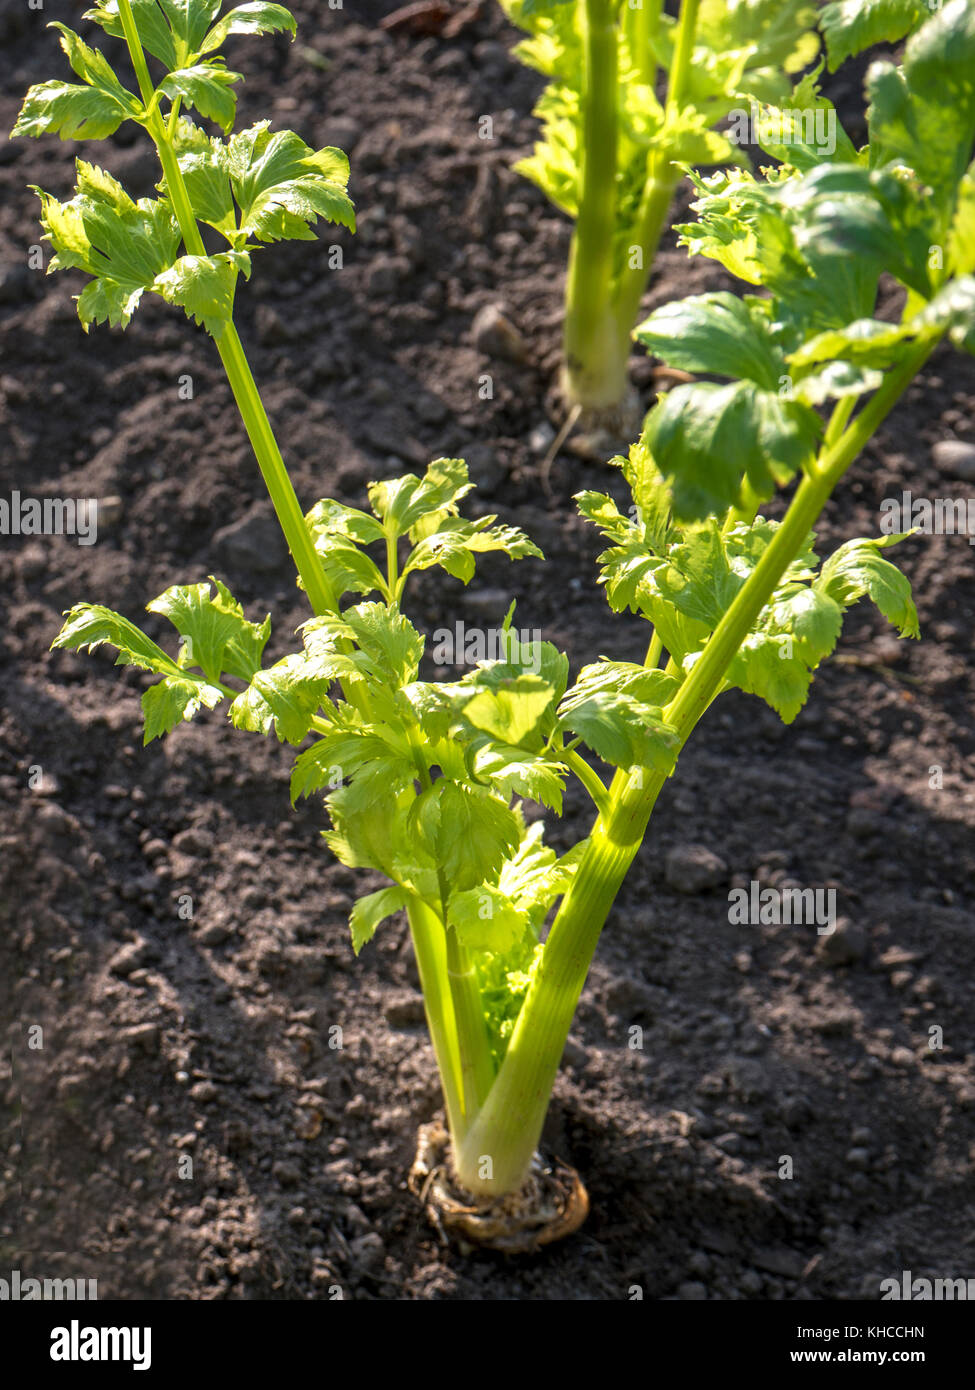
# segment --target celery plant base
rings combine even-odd
[[[566,363],[560,373],[557,394],[557,412],[566,422],[572,419],[572,452],[587,458],[608,457],[612,454],[625,451],[640,432],[647,406],[624,372],[615,400],[600,403],[586,402],[587,393],[578,373],[574,374]]]
[[[590,1211],[588,1195],[577,1170],[557,1159],[548,1160],[536,1152],[526,1182],[519,1191],[495,1198],[478,1197],[460,1185],[455,1175],[449,1134],[442,1124],[436,1121],[419,1128],[416,1157],[408,1178],[409,1188],[420,1201],[429,1220],[445,1242],[452,1237],[465,1252],[475,1248],[490,1249],[509,1254],[531,1254],[551,1243],[576,1233]]]
[[[630,353],[629,324],[622,333],[612,315],[600,312],[598,323],[592,324],[570,304],[567,309],[560,388],[568,409],[578,407],[588,416],[603,416],[611,422],[619,411],[624,410],[627,396],[631,395],[628,377],[628,362]],[[627,434],[631,426],[627,423],[619,432]]]

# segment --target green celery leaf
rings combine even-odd
[[[87,45],[77,34],[62,24],[55,22],[50,26],[59,30],[61,45],[75,73],[81,77],[86,85],[78,86],[58,81],[47,82],[30,88],[11,136],[33,137],[56,132],[63,139],[102,139],[113,133],[124,120],[138,117],[144,109],[141,102],[121,84],[104,56]]]
[[[932,12],[926,0],[832,0],[823,9],[820,22],[826,42],[830,72],[834,71],[847,59],[879,43],[896,43],[909,33]]]
[[[260,668],[262,654],[270,634],[271,626],[269,616],[259,625],[246,619],[242,607],[223,583],[211,576],[210,582],[172,587],[147,605],[148,611],[164,615],[184,639],[179,666],[198,666],[210,681],[218,683],[223,673],[249,682]],[[216,586],[216,598],[211,595],[211,583]]]
[[[636,538],[637,530],[633,522],[619,512],[617,505],[608,495],[589,491],[584,491],[576,494],[574,499],[581,514],[595,525],[606,538],[614,542],[625,542]]]
[[[27,93],[11,137],[38,137],[45,134],[59,134],[61,139],[102,139],[112,134],[123,121],[133,116],[134,108],[122,102],[114,95],[94,86],[81,86],[55,80],[32,86]]]
[[[755,563],[755,557],[747,552],[743,543],[746,527],[726,535],[715,518],[710,518],[700,530],[688,533],[687,538],[669,549],[666,564],[656,569],[646,582],[646,589],[674,606],[687,618],[704,625],[710,632],[716,627],[746,581]]]
[[[897,628],[902,637],[918,638],[920,634],[917,611],[912,598],[910,583],[899,569],[880,555],[880,550],[904,538],[902,534],[874,538],[853,540],[840,547],[823,565],[816,587],[846,609],[863,596],[869,596],[889,622]]]
[[[350,919],[350,925],[354,952],[357,957],[362,948],[374,935],[377,928],[385,919],[407,906],[412,895],[406,889],[399,887],[389,887],[377,891],[358,899],[353,908]]]
[[[214,708],[224,697],[221,690],[191,676],[186,678],[169,676],[144,692],[141,702],[144,714],[144,746],[154,739],[170,733],[180,722],[192,720],[201,707]]]
[[[701,0],[696,29],[692,69],[697,85],[690,90],[721,91],[726,83],[742,93],[754,94],[761,100],[771,100],[770,89],[776,87],[783,93],[788,91],[788,74],[799,72],[814,60],[820,47],[815,29],[818,11],[811,0]]]
[[[879,275],[887,271],[924,296],[930,291],[928,257],[932,233],[930,211],[923,190],[914,182],[889,168],[868,170],[860,165],[819,165],[793,187],[784,184],[783,198],[795,218],[795,242],[815,274],[836,276],[834,287],[847,302],[856,302],[866,315],[873,307]]]
[[[447,925],[457,932],[458,940],[469,949],[477,951],[507,952],[524,936],[527,925],[525,917],[499,888],[485,882],[477,887],[451,893],[447,906]]]
[[[550,642],[522,641],[510,624],[511,612],[503,627],[505,658],[497,664],[482,663],[478,673],[473,678],[476,685],[487,684],[497,688],[497,683],[508,678],[530,673],[539,677],[550,687],[552,694],[552,711],[567,687],[569,668],[568,656]],[[540,725],[547,734],[553,726],[547,717],[543,717]]]
[[[463,532],[450,532],[444,531],[423,539],[413,551],[403,569],[403,575],[437,566],[444,570],[453,577],[459,579],[466,585],[474,576],[476,563],[473,553],[466,543]]]
[[[405,703],[404,713],[408,721],[417,720],[427,740],[435,742],[445,737],[456,716],[454,704],[449,697],[449,687],[440,683],[412,682],[403,686],[398,693],[398,699]]]
[[[520,843],[514,856],[505,860],[497,880],[499,888],[527,918],[534,934],[537,935],[553,903],[566,892],[573,878],[581,852],[581,845],[559,860],[551,848],[543,843],[544,828],[542,822],[537,821],[524,829]]]
[[[855,396],[877,389],[883,382],[883,373],[875,369],[844,361],[835,361],[824,364],[795,383],[795,396],[813,405],[851,395]]]
[[[298,755],[292,772],[291,785],[292,802],[326,786],[335,791],[341,783],[372,771],[378,766],[380,772],[388,778],[388,788],[392,788],[395,781],[412,782],[417,774],[414,764],[390,747],[389,743],[369,728],[354,728],[338,727],[317,740],[311,747]],[[381,782],[377,793],[382,794]]]
[[[209,27],[221,9],[223,0],[157,0],[170,22],[175,37],[181,41],[189,54],[198,52]]]
[[[397,606],[372,602],[359,604],[342,612],[342,620],[351,631],[358,647],[373,674],[382,682],[396,686],[406,685],[415,680],[424,647],[424,639]]]
[[[180,65],[172,28],[156,0],[129,0],[138,33],[143,46],[146,50],[161,61],[168,70]],[[118,0],[100,0],[97,4],[83,15],[84,19],[93,21],[112,37],[124,39],[124,30],[118,8]]]
[[[474,755],[473,763],[475,775],[490,782],[492,788],[507,800],[514,796],[523,797],[537,802],[561,814],[565,777],[568,770],[561,763],[531,754],[504,744],[491,742],[484,745]]]
[[[235,83],[242,80],[242,74],[225,69],[221,60],[212,60],[172,71],[160,82],[159,91],[171,101],[181,98],[184,104],[195,108],[203,117],[214,120],[228,135],[232,128],[236,113],[236,95],[231,89]]]
[[[218,138],[211,137],[186,117],[181,117],[178,122],[174,142],[180,168],[190,201],[197,218],[213,227],[232,242],[237,232],[237,215],[230,180],[226,145]],[[161,192],[167,191],[164,179],[158,186]]]
[[[506,525],[492,526],[493,516],[481,518],[476,522],[450,516],[440,519],[438,514],[437,529],[419,540],[402,571],[403,575],[437,565],[465,583],[469,582],[475,571],[475,554],[501,551],[514,560],[530,557],[543,558],[542,553],[520,529]],[[414,534],[422,525],[421,521],[412,529]]]
[[[314,535],[315,548],[322,561],[327,580],[340,595],[347,593],[367,594],[376,591],[386,593],[385,581],[374,561],[353,542],[343,537],[324,533],[319,530]]]
[[[271,132],[268,120],[232,136],[228,144],[227,165],[235,197],[241,211],[239,231],[260,241],[271,242],[283,239],[313,240],[313,227],[319,218],[355,230],[354,208],[346,193],[349,173],[348,159],[339,149],[327,148],[314,152],[294,131]]]
[[[249,279],[251,268],[250,256],[247,252],[229,251],[208,256],[188,255],[181,257],[154,279],[151,288],[169,303],[182,307],[189,317],[212,332],[232,319],[236,284],[240,273]]]
[[[46,237],[56,251],[48,270],[79,268],[94,277],[79,298],[78,311],[83,326],[107,321],[113,326],[126,327],[144,294],[175,257],[180,241],[179,228],[167,202],[142,199],[136,204],[107,172],[78,160],[78,195],[65,205],[36,187],[42,206],[41,218]]]
[[[789,635],[760,631],[747,636],[730,664],[726,676],[727,682],[747,693],[758,695],[776,711],[784,723],[792,723],[806,700],[812,679],[812,673],[807,664],[797,653]]]
[[[328,846],[341,863],[353,868],[373,868],[405,886],[434,870],[434,892],[436,882],[434,865],[407,830],[407,813],[416,802],[412,788],[396,793],[365,808],[353,805],[353,787],[341,787],[328,796],[326,803],[334,829],[322,835]]]
[[[905,342],[917,334],[916,326],[910,323],[898,324],[872,319],[861,319],[841,328],[829,329],[815,335],[788,356],[789,367],[801,369],[820,363],[830,363],[839,359],[867,368],[886,368],[898,360]]]
[[[792,636],[797,655],[813,669],[835,650],[842,628],[844,608],[826,592],[815,585],[789,584],[780,587],[769,606],[765,620],[767,630],[778,635]]]
[[[933,326],[941,328],[947,327],[952,342],[962,350],[975,354],[975,275],[966,275],[947,283],[912,322],[922,328]]]
[[[410,532],[420,523],[430,519],[430,528],[411,537],[416,543],[450,516],[457,516],[458,502],[476,486],[470,482],[466,462],[460,459],[438,458],[429,464],[422,479],[411,473],[398,478],[370,484],[368,491],[370,504],[375,514],[395,537]]]
[[[66,621],[51,647],[72,650],[86,649],[93,650],[105,642],[119,650],[116,665],[133,665],[147,671],[179,676],[183,674],[175,661],[135,625],[121,615],[101,605],[81,604],[75,606],[65,615]]]
[[[463,718],[474,727],[490,735],[493,740],[511,746],[522,746],[536,752],[542,746],[541,720],[555,699],[553,687],[541,677],[528,673],[492,679],[490,667],[478,671],[477,691],[463,706]]]
[[[597,663],[582,671],[575,685],[569,689],[559,708],[559,725],[577,734],[603,761],[626,770],[639,766],[669,772],[676,758],[679,737],[663,718],[660,704],[651,702],[665,699],[675,682],[663,672],[641,671],[640,677],[619,675],[619,663]]]
[[[334,679],[333,674],[327,663],[313,658],[306,653],[295,653],[287,656],[269,668],[256,672],[246,690],[237,695],[230,707],[230,718],[236,727],[268,735],[273,727],[279,740],[298,745],[307,735]]]
[[[905,170],[892,167],[869,170],[859,163],[820,163],[797,178],[784,169],[767,170],[761,183],[744,171],[723,172],[704,179],[691,175],[701,195],[693,205],[699,220],[677,228],[693,254],[706,254],[749,283],[765,286],[773,296],[769,310],[779,343],[788,351],[817,332],[840,327],[873,314],[881,272],[888,271],[926,298],[931,292],[928,249],[935,229],[925,189]]]
[[[517,846],[520,840],[519,823],[514,813],[504,801],[486,789],[441,779],[418,797],[411,807],[408,816],[408,826],[440,866],[446,881],[456,890],[469,889],[491,879],[499,870],[504,860]]]
[[[337,536],[364,545],[383,539],[384,533],[381,525],[375,518],[366,513],[344,505],[331,499],[323,499],[314,505],[306,514],[305,519],[315,535]]]
[[[582,668],[572,689],[562,705],[563,710],[599,691],[617,692],[631,696],[643,704],[661,708],[673,698],[679,686],[678,679],[666,672],[626,662],[613,661],[603,658]]]
[[[870,158],[875,166],[894,160],[904,161],[930,190],[927,196],[928,212],[936,224],[928,239],[942,246],[949,229],[960,183],[970,161],[975,130],[975,11],[967,0],[948,0],[907,41],[902,68],[878,61],[868,71]]]
[[[773,345],[766,316],[737,296],[726,292],[691,297],[668,304],[657,310],[636,329],[634,335],[655,356],[672,367],[695,373],[707,373],[730,378],[744,378],[767,390],[776,391],[785,370],[782,355]]]
[[[676,225],[682,244],[689,248],[691,254],[701,254],[719,261],[730,273],[755,285],[779,285],[801,281],[809,273],[796,248],[794,234],[786,211],[776,199],[774,185],[757,181],[751,173],[741,170],[724,170],[707,177],[690,174],[699,196],[691,206],[697,214],[697,222]]]
[[[214,708],[225,697],[220,689],[184,669],[130,621],[102,605],[80,604],[71,609],[59,634],[51,646],[70,650],[93,649],[105,643],[118,648],[117,665],[132,665],[163,676],[162,680],[145,692],[142,699],[145,723],[144,743],[169,732],[181,721],[192,719],[201,707]]]
[[[261,34],[271,32],[289,32],[294,39],[297,29],[297,23],[293,15],[281,5],[263,0],[249,0],[249,2],[236,7],[220,18],[204,39],[199,50],[202,55],[214,52],[224,44],[229,36],[236,34]]]
[[[742,482],[745,478],[761,499],[771,496],[777,483],[783,483],[812,460],[822,427],[818,417],[808,405],[782,397],[751,382],[743,381],[722,385],[702,381],[677,387],[667,392],[647,417],[643,439],[662,475],[671,482],[675,517],[691,522],[715,513],[722,514],[740,500]]]
[[[358,548],[383,538],[383,529],[374,517],[329,499],[322,499],[304,516],[313,537],[315,547],[323,562],[329,582],[341,593],[352,592],[364,594],[376,591],[385,593],[385,581],[374,561]]]
[[[841,125],[833,103],[821,95],[817,84],[821,67],[805,75],[796,86],[785,106],[767,105],[757,109],[756,138],[764,153],[805,173],[823,162],[859,163],[860,156]]]
[[[958,277],[975,271],[975,161],[967,170],[958,187],[957,199],[948,238],[947,270]]]

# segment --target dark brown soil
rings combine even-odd
[[[220,574],[254,614],[274,613],[277,655],[304,614],[282,546],[268,542],[269,507],[211,344],[178,315],[148,303],[125,334],[80,331],[72,301],[79,279],[26,269],[38,208],[26,184],[67,191],[76,147],[51,140],[0,145],[0,329],[2,340],[0,495],[120,497],[119,515],[88,548],[67,537],[0,537],[4,619],[0,635],[0,998],[12,1045],[3,1072],[0,1269],[97,1278],[101,1297],[455,1299],[684,1299],[875,1299],[884,1276],[974,1276],[975,1152],[975,767],[972,549],[963,538],[914,538],[899,554],[917,589],[924,643],[894,644],[873,612],[857,611],[798,721],[787,729],[758,701],[725,696],[685,753],[606,930],[557,1084],[546,1142],[583,1173],[593,1210],[580,1234],[529,1259],[457,1254],[441,1247],[405,1186],[418,1124],[438,1112],[439,1092],[404,926],[390,924],[355,962],[346,924],[356,882],[320,845],[321,807],[288,808],[289,751],[204,718],[142,751],[138,700],[144,678],[95,658],[49,653],[62,610],[78,599],[107,602],[134,616],[168,584]],[[537,538],[549,563],[485,564],[473,591],[430,577],[413,594],[421,626],[497,620],[516,595],[519,621],[568,649],[575,667],[603,653],[639,659],[646,637],[636,618],[611,620],[593,580],[597,540],[574,514],[572,492],[606,484],[607,470],[563,454],[553,472],[554,503],[540,491],[538,429],[556,355],[568,226],[509,166],[532,143],[535,80],[506,55],[514,37],[492,4],[453,41],[380,32],[380,0],[348,0],[343,11],[297,0],[298,45],[239,41],[232,60],[248,77],[241,108],[350,151],[360,234],[324,236],[344,249],[344,268],[327,271],[321,245],[289,244],[264,251],[240,300],[240,328],[303,501],[327,494],[361,505],[366,483],[447,454],[466,455],[487,503]],[[941,352],[853,471],[828,511],[823,548],[878,529],[878,502],[906,486],[926,497],[965,495],[931,460],[936,440],[975,440],[972,361]],[[41,14],[8,3],[0,20],[0,128],[9,129],[26,85],[61,73],[59,49],[43,20],[77,20],[83,6],[49,0]],[[750,883],[835,887],[848,926],[823,948],[813,927],[730,925],[727,887]],[[470,340],[476,310],[500,302],[529,342],[531,366],[488,360]],[[651,289],[652,304],[723,282],[713,265],[688,261],[668,238]],[[700,844],[723,860],[714,888],[680,893],[666,856]],[[141,145],[118,142],[98,154],[136,193],[149,193],[157,170]],[[566,845],[586,831],[587,807],[576,797],[554,839]],[[478,138],[482,114],[494,116],[494,140]],[[494,377],[493,400],[477,397],[482,373]],[[855,78],[838,92],[857,105]]]

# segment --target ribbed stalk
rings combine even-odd
[[[571,246],[567,282],[564,333],[564,386],[568,400],[590,410],[616,405],[625,390],[628,343],[621,344],[610,306],[616,209],[618,122],[618,36],[615,0],[584,0],[585,85],[583,95],[583,131],[578,211]]]
[[[482,1000],[475,970],[468,951],[458,940],[456,930],[446,928],[447,969],[453,1003],[458,1051],[460,1060],[465,1123],[477,1114],[490,1090],[495,1075]]]
[[[314,545],[233,322],[225,323],[213,336],[270,497],[314,613],[320,615],[337,610],[337,602]],[[166,125],[157,107],[153,107],[153,88],[129,0],[119,0],[119,14],[144,105],[152,112],[146,127],[156,146],[170,198],[187,253],[204,257],[207,253]]]
[[[656,62],[653,50],[653,44],[659,28],[663,0],[623,0],[624,25],[631,57],[639,72],[641,81],[652,87],[656,74]]]
[[[648,156],[647,176],[630,251],[633,261],[622,269],[614,300],[613,313],[619,332],[629,341],[667,219],[680,174],[664,149]],[[667,88],[666,117],[675,118],[685,102],[690,79],[700,0],[682,0]]]
[[[487,1100],[456,1153],[458,1176],[463,1185],[475,1193],[498,1195],[518,1190],[524,1182],[539,1139],[559,1063],[599,935],[640,843],[652,806],[664,779],[659,776],[651,787],[621,794],[607,828],[595,831],[553,925],[511,1037],[501,1068]]]
[[[626,343],[628,353],[630,339],[668,217],[679,175],[666,154],[655,154],[648,157],[648,173],[628,260],[620,275],[612,307],[612,315],[618,336]]]
[[[568,402],[594,412],[611,410],[625,397],[631,334],[667,218],[679,174],[665,150],[648,155],[646,181],[623,266],[614,271],[614,244],[617,228],[619,29],[613,0],[585,0],[585,75],[580,198],[570,255],[566,294],[563,388]],[[668,79],[667,116],[675,116],[685,100],[689,82],[700,0],[683,0]],[[657,69],[650,48],[662,18],[659,0],[644,0],[639,9],[625,9],[621,21],[633,59],[643,82],[652,83]]]
[[[415,956],[417,963],[428,1027],[440,1076],[449,1128],[454,1144],[458,1143],[466,1131],[461,1064],[457,1043],[457,1032],[447,970],[447,955],[444,929],[436,915],[418,899],[413,899],[407,910]]]
[[[214,340],[276,514],[312,607],[317,615],[337,611],[338,605],[334,592],[326,576],[289,476],[235,326],[230,321],[214,336]]]

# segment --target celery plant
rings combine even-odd
[[[875,63],[870,72],[869,146],[858,151],[842,131],[831,155],[797,137],[786,163],[759,178],[735,168],[697,181],[696,220],[680,230],[692,252],[712,257],[759,293],[692,296],[655,312],[637,332],[656,356],[697,377],[660,400],[620,468],[634,505],[625,513],[607,494],[580,493],[579,509],[608,540],[599,575],[612,610],[638,613],[650,624],[644,665],[600,659],[569,680],[569,660],[549,642],[521,643],[505,618],[506,654],[444,684],[419,679],[424,639],[405,614],[411,575],[437,566],[467,584],[483,551],[538,558],[540,551],[518,529],[461,515],[470,484],[463,461],[439,458],[423,473],[371,484],[367,512],[324,498],[303,515],[280,509],[314,614],[302,627],[300,649],[264,667],[270,620],[252,621],[220,581],[173,586],[148,606],[171,622],[182,640],[175,657],[112,609],[85,603],[72,608],[54,645],[70,649],[109,644],[129,663],[159,677],[143,694],[146,742],[207,708],[224,707],[234,725],[293,745],[292,796],[324,795],[329,849],[344,863],[383,878],[352,910],[352,944],[358,953],[393,912],[407,911],[442,1086],[457,1184],[486,1208],[523,1189],[538,1144],[556,1070],[599,935],[682,748],[714,700],[732,687],[760,696],[789,723],[802,707],[816,668],[837,646],[846,609],[867,595],[905,637],[919,635],[909,584],[882,552],[900,537],[851,540],[820,563],[814,530],[827,499],[941,340],[975,350],[975,16],[963,0],[952,0],[909,40],[902,66]],[[158,88],[122,95],[100,59],[66,40],[95,96],[32,91],[18,127],[28,134],[86,116],[103,135],[119,109],[148,127],[164,152],[164,198],[133,205],[106,174],[81,165],[78,196],[65,206],[43,194],[45,225],[59,262],[94,276],[78,303],[82,319],[125,323],[146,289],[200,316],[226,352],[233,283],[251,237],[304,234],[313,214],[350,217],[335,156],[279,154],[290,176],[277,182],[259,156],[275,138],[262,126],[226,143],[159,111]],[[568,776],[576,776],[596,806],[591,833],[561,858],[545,845],[541,820],[524,817],[524,800],[559,814]],[[123,26],[140,72],[140,40],[165,61],[154,0],[97,11],[110,33]],[[905,302],[896,323],[874,317],[882,273],[901,284]],[[231,241],[222,258],[193,252],[195,221],[206,221]],[[217,0],[158,0],[174,37],[177,16],[218,9]],[[782,113],[769,109],[762,133],[767,154],[781,157]],[[261,411],[251,432],[262,465],[277,456]],[[780,523],[760,513],[777,489],[797,484]],[[175,102],[202,92],[185,76],[169,86]],[[283,493],[277,468],[267,468],[270,490]],[[256,412],[249,383],[239,398]]]
[[[517,168],[575,221],[566,282],[563,339],[563,392],[568,405],[612,421],[626,395],[630,338],[683,167],[743,162],[739,121],[719,132],[715,127],[731,114],[749,117],[764,102],[788,110],[803,104],[791,97],[793,77],[815,59],[819,46],[815,0],[681,0],[676,19],[667,14],[661,0],[500,0],[508,17],[531,35],[517,46],[515,55],[550,79],[535,111],[543,123],[543,138]],[[922,0],[842,0],[822,12],[831,65],[881,39],[899,39],[928,12]]]

